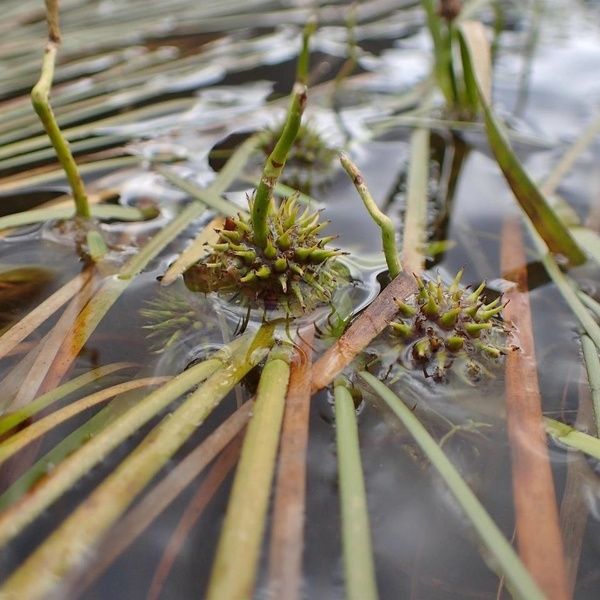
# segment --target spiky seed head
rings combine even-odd
[[[161,353],[171,347],[187,333],[196,330],[201,331],[208,336],[217,329],[214,320],[208,317],[202,302],[199,302],[198,298],[186,290],[179,290],[171,288],[162,288],[156,297],[145,302],[139,313],[144,320],[143,328],[146,332],[146,336],[150,342],[150,350],[155,353]]]
[[[460,285],[461,270],[448,286],[438,275],[437,280],[426,280],[416,275],[417,292],[404,301],[395,300],[399,310],[390,328],[394,341],[400,348],[396,354],[396,360],[401,363],[403,368],[416,367],[430,373],[437,380],[445,379],[449,370],[459,368],[461,377],[467,380],[479,379],[489,371],[482,364],[497,362],[506,352],[507,330],[501,319],[502,304],[500,297],[485,305],[481,299],[485,286],[484,282],[475,290],[470,292]],[[414,364],[406,364],[407,359]]]
[[[345,278],[335,259],[343,253],[338,249],[328,247],[327,242],[333,238],[321,238],[318,234],[323,224],[319,222],[319,213],[307,209],[300,216],[297,196],[291,196],[276,207],[272,204],[268,217],[268,240],[264,249],[255,244],[250,219],[240,214],[236,219],[228,218],[210,254],[186,272],[185,281],[189,288],[206,293],[215,291],[227,294],[240,294],[250,305],[258,308],[262,305],[268,309],[282,308],[296,314],[330,301],[334,291]],[[248,199],[251,210],[253,199]]]

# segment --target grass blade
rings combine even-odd
[[[168,268],[161,280],[161,285],[166,286],[170,285],[191,266],[197,262],[210,251],[209,244],[216,243],[219,237],[216,230],[223,227],[224,221],[222,217],[216,217],[205,227],[191,243]]]
[[[16,411],[5,414],[0,417],[0,436],[9,431],[38,412],[83,387],[99,379],[115,372],[135,366],[134,363],[120,362],[122,363],[114,363],[91,370],[40,396],[26,406]]]
[[[68,219],[73,217],[73,211],[72,207],[48,207],[50,208],[34,209],[10,215],[0,218],[0,230],[10,228],[18,227],[57,219]],[[90,210],[92,216],[101,219],[124,221],[142,221],[156,215],[156,211],[149,212],[132,207],[106,204],[108,205],[91,205]]]
[[[290,347],[280,347],[272,351],[262,371],[252,417],[247,430],[216,553],[206,596],[207,600],[242,600],[252,597],[254,588],[261,544],[266,523],[266,515],[275,465],[290,369]]]
[[[582,264],[585,260],[585,255],[579,247],[566,226],[553,211],[542,192],[525,171],[514,152],[502,126],[494,114],[475,68],[475,57],[486,51],[489,57],[489,51],[483,25],[475,22],[463,22],[458,29],[466,75],[471,74],[471,79],[466,86],[476,90],[483,112],[489,142],[498,163],[518,202],[539,234],[552,252],[563,254],[573,265]]]
[[[292,364],[283,420],[277,479],[275,485],[274,503],[272,521],[272,530],[269,557],[268,584],[269,594],[273,599],[285,596],[287,600],[299,600],[301,590],[303,539],[305,515],[306,473],[307,450],[309,433],[310,387],[312,360],[312,346],[315,328],[311,326],[299,332],[299,344],[296,359]]]
[[[195,385],[222,367],[229,360],[226,350],[219,355],[207,360],[182,373],[135,405],[113,422],[111,426],[101,431],[78,450],[70,455],[57,465],[50,475],[18,502],[0,514],[0,546],[5,545],[84,475],[111,451],[167,406]],[[233,352],[240,349],[236,347]]]
[[[130,381],[115,385],[75,401],[45,417],[14,434],[0,444],[0,465],[28,444],[42,436],[55,427],[86,410],[122,393],[138,388],[151,386],[168,381],[171,377],[150,377]]]
[[[206,382],[188,397],[182,405],[162,420],[144,439],[139,445],[24,562],[9,578],[0,590],[0,595],[23,597],[33,600],[44,598],[57,589],[63,579],[83,564],[89,551],[121,516],[138,495],[242,377],[262,359],[272,341],[272,327],[264,326],[253,339],[249,340],[232,356],[230,364],[208,378]],[[114,435],[115,423],[109,430],[109,435]]]
[[[0,358],[4,357],[18,344],[25,339],[84,287],[90,279],[92,272],[87,268],[85,271],[77,275],[25,316],[21,319],[0,337]]]
[[[410,433],[441,476],[468,518],[491,559],[491,565],[506,581],[514,597],[518,600],[544,600],[545,596],[535,582],[507,540],[455,468],[435,441],[429,434],[410,409],[390,390],[374,376],[366,372],[361,372],[360,375],[379,396],[384,400]]]
[[[427,234],[427,213],[429,174],[429,149],[430,133],[428,129],[418,128],[412,132],[410,140],[410,159],[408,173],[406,197],[406,210],[404,224],[404,230],[402,254],[402,261],[406,270],[411,273],[420,274],[424,270],[425,264],[424,248]]]
[[[178,524],[167,543],[161,560],[157,567],[148,592],[147,600],[159,600],[164,584],[170,572],[179,551],[183,545],[190,531],[202,515],[204,509],[233,468],[238,458],[241,445],[241,438],[237,437],[220,455],[186,508]]]
[[[346,596],[347,600],[376,600],[378,596],[375,578],[375,569],[372,548],[366,494],[361,459],[355,407],[353,398],[343,382],[335,382],[335,403],[336,437],[339,478],[339,486],[342,526],[342,534]]]
[[[199,445],[193,450],[161,480],[120,520],[111,533],[102,543],[97,553],[96,561],[82,574],[82,580],[78,581],[77,590],[80,594],[92,584],[152,523],[185,490],[204,469],[242,430],[250,417],[253,403],[248,401],[237,410]]]

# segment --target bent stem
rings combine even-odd
[[[233,485],[213,565],[207,593],[207,600],[242,600],[252,597],[254,588],[261,544],[266,523],[266,516],[274,470],[290,370],[291,347],[283,346],[272,350],[261,375],[252,418],[249,423]]]
[[[396,278],[402,271],[402,267],[396,245],[396,232],[393,224],[390,218],[381,211],[372,197],[369,191],[362,175],[358,168],[345,153],[341,153],[339,158],[342,165],[348,175],[351,179],[369,214],[381,230],[382,242],[385,257],[389,272],[391,278]]]
[[[306,86],[300,83],[296,83],[294,88],[286,122],[280,137],[265,163],[259,184],[256,191],[252,208],[251,217],[254,233],[254,242],[261,248],[265,248],[267,244],[268,227],[267,220],[271,207],[274,188],[283,170],[289,152],[295,140],[301,124],[302,115],[306,106],[307,96]]]
[[[59,587],[63,579],[79,566],[105,533],[122,515],[151,480],[189,438],[233,387],[263,358],[272,342],[273,326],[266,325],[232,357],[230,364],[208,378],[206,382],[188,397],[182,405],[162,420],[144,439],[138,446],[91,494],[29,557],[10,577],[0,591],[0,596],[23,598],[35,600],[47,597]],[[116,429],[113,425],[109,434]]]
[[[505,579],[514,597],[519,600],[544,600],[545,596],[539,588],[509,543],[480,502],[442,450],[413,413],[398,396],[372,375],[364,371],[359,374],[367,383],[386,403],[401,421],[439,473],[472,524],[477,535],[493,561],[492,567]]]
[[[48,42],[45,48],[44,53],[41,76],[31,93],[31,99],[34,109],[38,115],[48,135],[67,178],[73,194],[77,216],[88,220],[91,215],[90,207],[84,185],[68,143],[61,131],[51,107],[49,100],[49,95],[53,80],[57,52],[60,44],[60,35],[58,10],[58,0],[46,0],[46,6],[48,25]]]
[[[342,534],[346,596],[347,600],[374,600],[378,599],[365,487],[361,461],[357,422],[354,401],[345,381],[340,380],[335,383],[335,408],[336,436],[342,528]]]

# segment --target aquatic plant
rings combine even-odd
[[[290,197],[282,202],[278,208],[269,210],[267,217],[268,234],[266,247],[259,247],[252,226],[252,222],[241,214],[234,218],[227,218],[216,243],[211,245],[211,253],[204,259],[185,273],[186,284],[193,290],[206,293],[215,291],[245,297],[250,306],[263,306],[267,309],[284,308],[285,312],[297,314],[310,310],[320,303],[330,302],[334,291],[343,279],[343,274],[332,259],[342,254],[341,250],[329,248],[327,244],[335,237],[320,237],[319,232],[328,224],[319,222],[319,213],[306,208],[303,212],[295,197]],[[252,212],[255,200],[250,198],[249,205]]]
[[[274,192],[301,128],[301,122],[307,100],[307,93],[305,85],[310,36],[314,29],[314,23],[309,23],[304,30],[303,45],[298,61],[297,81],[292,92],[286,120],[275,144],[267,158],[257,188],[248,199],[250,217],[240,213],[235,217],[228,217],[220,230],[217,242],[211,245],[211,252],[186,273],[186,282],[192,289],[206,293],[215,291],[244,296],[251,307],[263,306],[267,310],[282,308],[288,314],[298,314],[311,310],[320,303],[331,301],[333,292],[343,279],[342,273],[333,260],[343,252],[327,246],[336,236],[322,237],[318,234],[326,227],[327,222],[320,222],[320,213],[307,207],[302,211],[296,196],[289,197],[276,206]]]
[[[173,346],[184,336],[196,331],[208,336],[217,327],[214,321],[207,313],[207,307],[200,302],[191,294],[187,294],[171,289],[162,289],[156,297],[145,302],[144,307],[139,309],[139,313],[145,320],[143,327],[148,332],[147,336],[151,343],[151,350],[156,353],[161,353]]]
[[[474,384],[487,373],[486,365],[490,366],[507,352],[507,329],[501,318],[503,307],[500,297],[486,304],[482,299],[485,282],[471,293],[459,284],[463,272],[459,272],[449,287],[438,275],[437,281],[416,277],[419,291],[405,300],[398,300],[398,315],[390,324],[396,359],[404,369],[418,367],[435,380],[442,381],[446,379],[449,371],[455,372]],[[389,368],[389,374],[393,375],[395,371],[393,363]]]
[[[19,478],[0,496],[0,545],[14,541],[18,563],[0,593],[33,599],[58,593],[81,594],[170,506],[177,519],[178,499],[203,474],[166,545],[148,595],[157,599],[189,532],[219,491],[239,459],[209,585],[209,597],[248,598],[262,580],[269,596],[299,599],[305,578],[303,568],[305,533],[316,526],[305,484],[314,462],[308,448],[310,413],[318,411],[325,442],[332,443],[334,421],[337,455],[318,452],[330,482],[338,475],[339,511],[328,503],[327,525],[340,528],[346,598],[376,598],[381,536],[372,452],[395,447],[373,444],[373,420],[393,442],[409,437],[422,465],[432,463],[443,502],[451,494],[451,507],[442,518],[460,511],[460,523],[500,582],[496,591],[493,575],[484,592],[499,595],[505,582],[514,598],[566,597],[565,562],[574,583],[583,511],[561,506],[561,518],[577,520],[577,530],[564,537],[568,561],[564,561],[544,428],[553,439],[597,459],[599,447],[591,425],[543,419],[542,391],[531,387],[537,378],[531,317],[522,300],[529,298],[524,252],[518,253],[519,226],[502,231],[502,244],[515,259],[516,271],[502,267],[503,287],[515,280],[504,299],[485,301],[482,285],[474,291],[435,277],[425,269],[425,242],[446,242],[426,229],[430,127],[482,130],[482,124],[433,120],[430,112],[399,115],[416,127],[409,140],[409,181],[400,253],[389,204],[376,205],[360,172],[347,156],[341,159],[369,213],[380,228],[388,272],[378,274],[383,289],[358,312],[351,294],[325,336],[305,314],[300,332],[293,317],[327,302],[344,279],[338,249],[330,248],[319,213],[301,206],[306,198],[289,193],[279,201],[284,164],[291,164],[294,130],[300,131],[309,55],[302,51],[288,120],[271,152],[257,191],[249,195],[249,216],[223,197],[234,181],[247,181],[244,165],[261,140],[254,136],[237,149],[210,186],[188,180],[158,158],[148,161],[157,177],[186,192],[188,204],[158,229],[119,226],[129,258],[111,274],[92,264],[64,283],[37,307],[5,331],[0,340],[0,357],[8,358],[5,381],[7,413],[0,418],[0,460],[15,460]],[[424,406],[407,405],[401,379],[392,392],[374,373],[364,370],[372,340],[408,369],[419,368],[442,380],[467,364],[505,365],[508,438],[514,458],[513,472],[518,551],[509,543],[510,521],[502,532],[485,509],[492,504],[455,453]],[[144,334],[150,331],[158,346],[172,348],[187,331],[209,332],[218,319],[197,310],[198,297],[160,288],[174,283],[194,262],[185,279],[199,278],[201,291],[240,296],[248,306],[282,307],[287,314],[285,332],[249,319],[249,330],[200,363],[164,377],[139,377],[140,364],[116,362],[88,371],[96,342],[114,334],[110,327],[96,331],[109,313],[126,322],[131,310],[147,319],[144,330],[131,337],[140,341],[142,362],[149,363]],[[185,31],[223,31],[285,19],[303,23],[308,11],[258,2],[264,13],[223,0],[214,19],[207,6],[176,1],[154,6],[126,2],[108,28],[104,16],[92,14],[91,23],[124,46],[134,11],[151,21],[166,13]],[[534,252],[583,328],[582,346],[598,422],[598,327],[593,299],[580,290],[574,272],[565,275],[547,249],[563,252],[533,232]],[[154,91],[129,89],[140,81],[128,59],[122,83],[99,100],[90,89],[77,92],[93,104],[90,120],[116,89],[149,104],[147,114],[136,109],[126,119],[160,114]],[[397,7],[391,0],[352,7],[327,5],[323,15],[339,23],[345,10],[358,25],[350,46],[361,45],[362,23]],[[75,504],[70,516],[50,524],[56,528],[21,560],[21,542],[60,499]],[[224,399],[251,369],[261,378],[257,396],[234,410]],[[46,208],[1,219],[0,225],[14,227],[53,218],[65,208]],[[209,208],[220,214],[208,216],[185,249],[165,249]],[[27,456],[44,433],[53,433],[58,443],[31,465]],[[503,360],[509,323],[514,322],[527,343]],[[442,31],[457,49],[461,17],[446,11]],[[450,386],[436,386],[440,401],[458,412],[469,409],[460,395],[446,393]],[[92,157],[90,171],[141,164],[141,157],[120,157],[108,165]],[[419,565],[419,554],[408,568],[415,590],[435,567]],[[101,205],[96,215],[140,218],[138,209]],[[310,406],[311,394],[331,385],[335,402]],[[77,486],[92,470],[97,478],[87,498],[77,497]],[[452,426],[452,439],[468,444],[468,418]],[[271,533],[267,571],[263,579],[259,559],[266,531]],[[592,257],[595,238],[577,234],[570,225],[568,232]],[[463,92],[475,91],[460,79],[460,69],[445,73]],[[89,6],[75,2],[79,25],[90,19]],[[482,268],[472,280],[498,278],[496,267]],[[148,285],[153,299],[140,307],[136,292]],[[362,140],[349,139],[349,154],[362,158]],[[444,594],[463,595],[464,591],[436,578]],[[64,436],[58,428],[76,416],[81,424]],[[26,152],[10,164],[34,165],[36,157]],[[109,137],[110,126],[94,140],[83,139],[90,149]],[[128,381],[114,385],[103,378],[124,371]],[[429,485],[432,468],[410,475]],[[168,67],[188,74],[184,55]],[[504,416],[500,395],[495,395],[488,404]],[[467,271],[479,258],[468,244]],[[566,489],[581,491],[581,481],[570,477]],[[193,49],[190,64],[211,53]],[[384,414],[372,394],[380,396],[392,415]],[[243,55],[247,40],[229,40]],[[37,23],[35,9],[18,23]],[[508,493],[493,480],[495,499]],[[176,98],[177,110],[186,110],[188,98]],[[84,411],[98,408],[119,394],[88,420]],[[274,487],[275,503],[270,523],[269,498]],[[344,84],[361,86],[361,78],[346,78]],[[543,496],[529,491],[542,480]],[[470,231],[469,245],[476,243],[480,232]],[[118,351],[130,341],[115,337]],[[534,474],[525,469],[535,453]],[[79,372],[64,383],[73,364]],[[152,384],[154,391],[130,394]],[[532,189],[517,185],[521,197]],[[534,215],[531,222],[537,227],[544,220]],[[171,263],[160,284],[155,279]],[[509,462],[499,451],[493,459]],[[473,93],[466,100],[481,102]]]

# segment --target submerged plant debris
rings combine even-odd
[[[488,0],[442,1],[166,0],[3,0],[0,51],[0,375],[0,599],[289,599],[594,599],[599,596],[600,256],[599,160],[600,18],[597,2]]]

